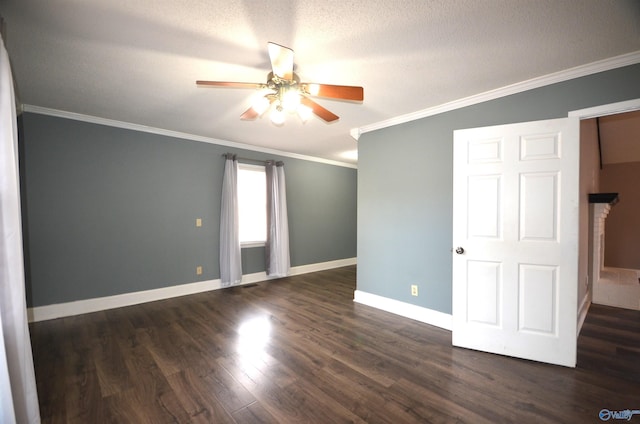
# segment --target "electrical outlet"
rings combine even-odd
[[[203,270],[202,266],[197,266],[196,270],[196,274],[198,275],[202,275],[203,271]]]
[[[196,218],[196,227],[202,227],[202,219],[200,218]]]
[[[411,295],[414,296],[418,296],[418,286],[416,285],[411,285]]]

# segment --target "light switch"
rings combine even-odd
[[[202,219],[200,218],[196,218],[196,227],[202,227]]]

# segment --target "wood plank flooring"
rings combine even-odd
[[[450,332],[354,303],[355,266],[309,274],[112,310],[31,324],[31,331],[42,423],[411,423],[541,423],[601,422],[597,414],[604,408],[612,410],[640,409],[640,312],[592,305],[578,342],[578,368],[569,369],[452,347]],[[630,420],[640,422],[640,415]]]

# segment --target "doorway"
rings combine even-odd
[[[640,220],[636,218],[640,197],[636,182],[640,173],[640,143],[636,142],[640,130],[640,100],[635,100],[571,113],[581,118],[581,179],[582,197],[592,193],[618,193],[620,201],[613,205],[598,203],[590,204],[588,221],[589,241],[588,251],[581,244],[581,263],[589,262],[586,274],[579,287],[579,296],[582,300],[580,311],[579,329],[584,321],[590,303],[595,303],[638,310],[640,306],[640,285],[637,280],[640,275],[640,258],[635,247],[636,234],[640,234]]]

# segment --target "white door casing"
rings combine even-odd
[[[568,118],[454,131],[453,260],[453,345],[493,353],[572,367],[576,366],[577,320],[579,211],[579,119]],[[457,246],[463,248],[464,252],[456,253]]]

